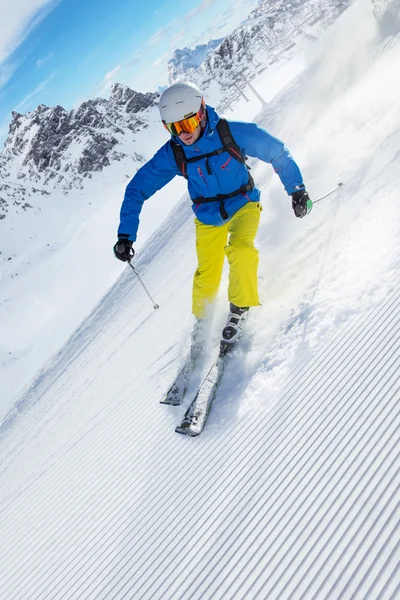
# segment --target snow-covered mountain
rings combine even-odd
[[[215,40],[210,40],[207,44],[197,45],[193,50],[186,47],[182,49],[176,49],[172,57],[168,62],[168,68],[169,80],[171,84],[178,80],[187,78],[190,81],[190,74],[197,69],[205,59],[209,53],[213,50],[222,42],[224,38],[222,38]]]
[[[351,0],[295,0],[290,3],[280,0],[260,0],[258,7],[250,14],[250,18],[224,39],[222,43],[211,53],[206,58],[202,67],[206,74],[225,81],[228,88],[232,79],[230,72],[246,67],[261,68],[275,60],[282,52],[295,43],[297,38],[302,35],[309,35],[307,29],[319,22],[320,28],[327,28],[349,5]],[[311,37],[316,40],[315,34]]]
[[[295,45],[299,37],[304,36],[315,42],[319,33],[331,25],[349,5],[351,0],[295,0],[289,3],[282,0],[260,0],[258,6],[250,13],[248,18],[231,33],[221,40],[214,49],[208,49],[203,61],[199,61],[200,56],[196,55],[196,61],[191,60],[193,51],[178,51],[170,63],[170,80],[174,81],[179,78],[192,80],[206,88],[215,79],[225,91],[230,90],[237,79],[236,72],[246,68],[253,72],[259,72],[269,64],[276,61],[283,52],[287,54],[287,50]]]
[[[100,99],[84,102],[77,110],[67,111],[60,107],[52,108],[41,106],[26,115],[14,115],[5,149],[0,154],[0,363],[2,384],[1,405],[8,403],[22,384],[24,377],[31,377],[43,361],[66,339],[112,282],[120,271],[111,251],[117,229],[119,209],[126,184],[145,160],[149,160],[158,147],[168,139],[168,134],[160,123],[156,94],[139,94],[125,86],[115,84],[109,100]],[[138,248],[165,216],[183,192],[178,191],[177,196],[169,201],[155,199],[156,214],[143,213]],[[95,274],[88,289],[76,284],[77,273]],[[55,336],[50,324],[57,314],[63,316]],[[68,256],[61,278],[59,263],[61,256]],[[93,251],[86,254],[84,248],[90,239]],[[174,186],[179,191],[180,186],[178,181]],[[36,314],[33,319],[30,310]]]
[[[6,216],[10,200],[20,202],[19,196],[24,195],[31,196],[35,186],[40,186],[44,194],[55,188],[66,191],[83,189],[85,179],[90,179],[93,174],[128,156],[122,145],[128,146],[127,139],[132,144],[129,153],[139,165],[144,159],[139,150],[135,151],[135,134],[143,130],[155,119],[158,94],[151,93],[143,94],[134,91],[124,85],[114,84],[109,100],[99,98],[83,102],[77,109],[68,111],[60,106],[52,107],[40,105],[34,110],[25,115],[14,112],[4,148],[0,154],[0,176],[4,195],[0,209],[2,218]]]
[[[156,312],[130,267],[122,268],[96,306],[14,404],[0,430],[0,600],[399,600],[400,266],[399,262],[400,222],[400,87],[393,84],[393,74],[400,72],[400,34],[381,41],[367,0],[357,0],[318,41],[291,60],[282,59],[254,79],[254,86],[270,98],[268,108],[260,112],[257,99],[235,103],[233,119],[252,119],[285,141],[303,170],[309,193],[315,200],[343,180],[341,191],[320,201],[305,220],[294,219],[289,199],[270,166],[255,161],[251,171],[262,192],[263,209],[257,243],[260,250],[259,280],[262,305],[250,311],[247,332],[226,368],[204,433],[194,441],[173,432],[186,406],[171,408],[158,404],[182,362],[191,326],[190,303],[192,277],[196,262],[193,217],[186,193],[182,198],[173,184],[161,191],[163,203],[179,198],[169,217],[135,257],[136,268],[160,306]],[[111,268],[101,250],[113,239],[118,200],[110,195],[104,205],[97,189],[97,212],[89,211],[86,196],[68,196],[69,206],[59,223],[51,258],[37,255],[28,292],[16,310],[22,325],[8,339],[16,344],[23,328],[36,327],[36,351],[56,337],[70,305],[76,305],[78,287],[88,295],[97,277],[107,278]],[[194,373],[186,402],[191,398],[215,354],[227,311],[225,272],[204,362]],[[13,357],[21,378],[29,355],[24,345]],[[17,301],[23,290],[14,288],[10,302],[0,303],[1,311]],[[8,321],[2,321],[0,345],[3,341]],[[81,220],[69,217],[76,210]]]
[[[136,92],[123,85],[115,84],[112,88],[109,100],[100,98],[84,102],[75,110],[67,111],[60,106],[48,107],[40,105],[25,116],[14,112],[4,149],[1,154],[2,177],[14,176],[18,180],[39,181],[45,185],[55,179],[57,183],[68,188],[80,183],[79,176],[86,177],[92,172],[101,170],[113,161],[121,158],[120,153],[112,153],[113,148],[118,144],[118,136],[124,136],[129,131],[134,133],[147,125],[145,110],[156,105],[158,94]],[[75,181],[72,177],[67,184],[65,174],[78,176]],[[81,151],[76,158],[74,152],[78,146]]]
[[[4,148],[0,153],[0,178],[2,182],[0,201],[0,217],[4,218],[12,205],[29,207],[30,201],[22,202],[24,196],[34,198],[34,188],[40,188],[40,193],[46,193],[54,189],[69,191],[84,189],[85,183],[93,174],[131,155],[139,165],[145,159],[135,144],[135,136],[156,119],[158,93],[141,94],[123,85],[114,84],[109,99],[97,98],[82,103],[76,110],[65,110],[62,106],[48,107],[42,105],[25,115],[14,112]],[[258,8],[250,14],[249,18],[224,39],[213,40],[192,50],[186,48],[175,51],[168,67],[171,81],[181,78],[190,79],[206,90],[209,101],[219,105],[224,95],[236,95],[243,82],[238,82],[237,70],[248,68],[254,75],[276,59],[300,34],[307,35],[306,29],[318,21],[323,30],[346,8],[349,0],[296,0],[289,5],[281,1],[270,2],[260,0]]]

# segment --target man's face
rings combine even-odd
[[[181,132],[179,135],[179,139],[186,145],[191,145],[196,142],[199,138],[201,133],[201,126],[199,125],[193,133]]]

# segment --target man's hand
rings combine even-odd
[[[302,189],[297,191],[292,194],[292,206],[296,217],[301,218],[307,215],[311,211],[312,207],[312,202],[306,190]]]
[[[120,260],[124,262],[130,261],[134,257],[135,252],[132,246],[133,242],[126,237],[119,237],[117,242],[113,248],[115,256]]]

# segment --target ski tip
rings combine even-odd
[[[179,406],[183,403],[180,401],[170,401],[166,398],[162,400],[158,403],[165,405],[172,406]]]
[[[179,426],[178,426],[175,428],[175,432],[186,436],[189,437],[197,437],[200,433],[199,431],[197,432],[193,430],[189,427]]]

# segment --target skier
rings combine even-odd
[[[177,175],[186,177],[195,220],[198,265],[194,275],[192,295],[192,309],[196,322],[192,335],[192,350],[195,354],[201,351],[202,338],[210,316],[212,304],[218,292],[225,255],[229,264],[229,279],[228,296],[230,306],[227,323],[222,333],[222,341],[230,344],[238,340],[250,307],[259,306],[257,277],[258,253],[254,245],[261,212],[260,195],[246,164],[246,154],[272,164],[291,200],[296,217],[303,218],[311,209],[312,203],[305,188],[299,168],[282,142],[254,123],[227,121],[219,118],[214,108],[206,104],[201,91],[191,83],[177,82],[162,93],[159,103],[161,120],[171,137],[146,164],[141,167],[127,186],[121,209],[118,240],[114,246],[115,256],[122,261],[130,261],[134,255],[133,245],[135,241],[143,202],[168,183]]]

